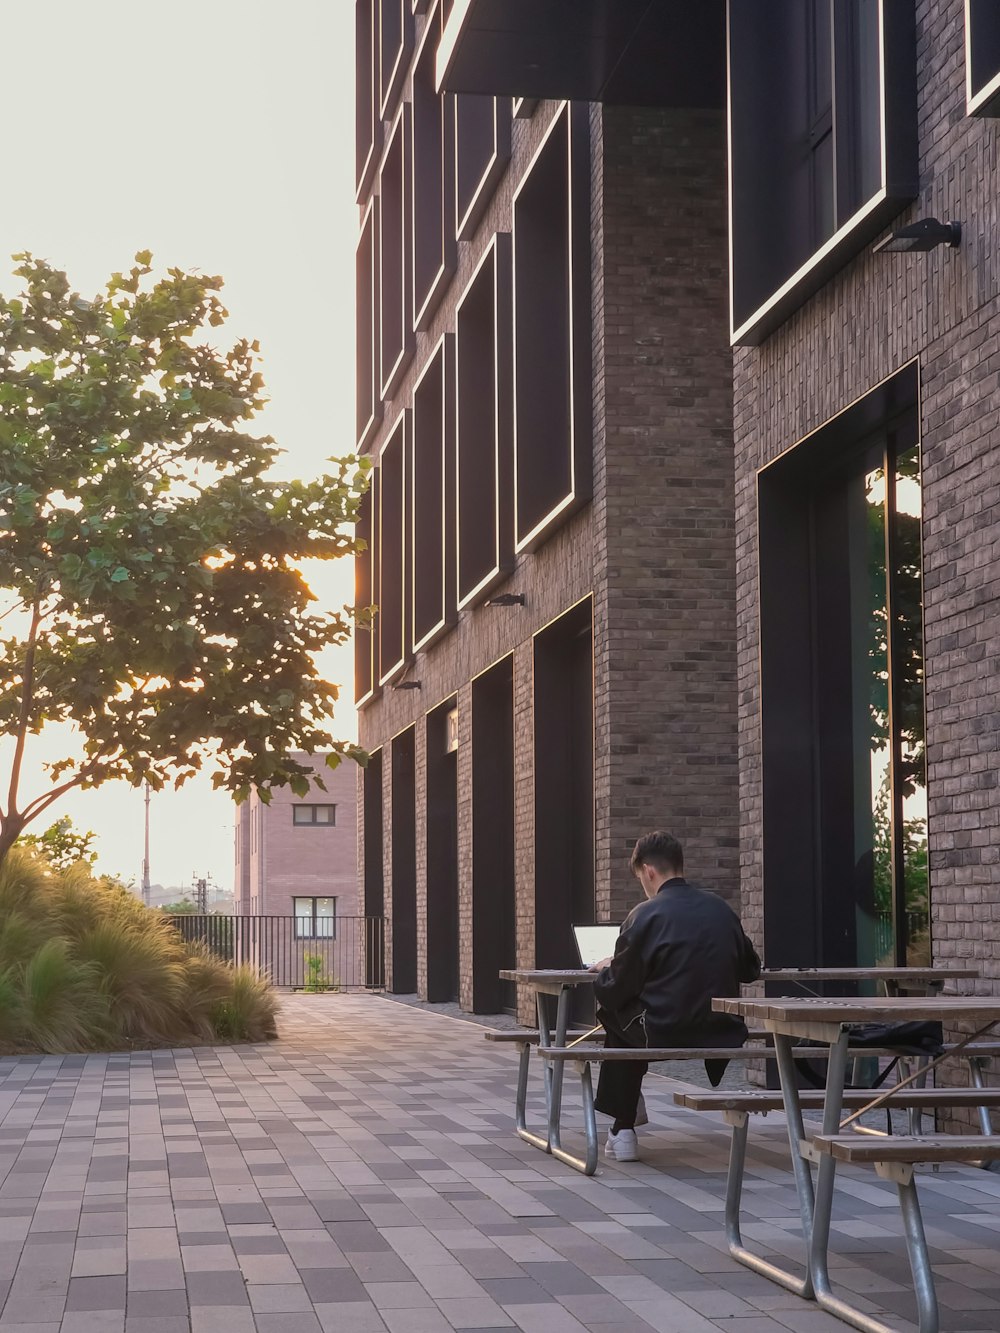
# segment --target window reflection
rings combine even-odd
[[[816,632],[823,880],[823,953],[857,966],[930,964],[922,622],[920,457],[910,434],[898,448],[895,436],[880,439],[849,467],[828,478],[815,497],[817,581],[821,610]]]
[[[896,458],[895,497],[894,614],[894,680],[898,743],[895,784],[898,790],[902,874],[901,897],[906,919],[906,961],[912,965],[930,964],[923,636],[921,569],[921,483],[919,447],[912,447]]]

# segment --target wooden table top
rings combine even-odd
[[[598,975],[596,971],[579,968],[575,969],[509,969],[501,970],[499,975],[502,980],[520,982],[528,984],[550,984],[577,985],[595,981]]]
[[[712,1001],[714,1010],[761,1022],[840,1024],[858,1022],[934,1021],[969,1020],[980,1026],[993,1022],[1000,1022],[1000,998],[951,995],[894,997],[829,997],[717,998]]]
[[[784,968],[763,968],[761,976],[762,981],[810,981],[823,982],[880,980],[897,981],[929,982],[964,979],[976,979],[981,975],[977,967],[955,967],[950,966],[924,967],[894,966],[865,968],[819,967]]]

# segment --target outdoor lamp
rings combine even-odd
[[[955,221],[941,222],[933,218],[925,218],[894,231],[886,238],[873,247],[872,253],[897,253],[918,251],[922,252],[931,251],[942,244],[954,248],[960,244],[961,236],[961,224]]]
[[[486,600],[485,605],[491,607],[502,606],[525,605],[525,593],[500,593]]]

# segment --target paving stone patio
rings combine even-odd
[[[635,1165],[606,1164],[589,1180],[518,1141],[511,1130],[515,1053],[486,1045],[477,1026],[374,996],[294,996],[283,1001],[280,1041],[262,1046],[134,1054],[0,1059],[0,1333],[436,1333],[517,1328],[526,1333],[823,1333],[847,1327],[732,1262],[724,1252],[722,1211],[728,1132],[717,1118],[681,1112],[672,1106],[670,1079],[647,1079],[651,1126],[642,1135],[646,1159]],[[921,1189],[946,1331],[997,1333],[1000,1328],[1000,1176],[962,1168],[922,1175]],[[904,1331],[913,1308],[894,1192],[868,1172],[842,1172],[835,1243],[838,1280]],[[747,1236],[774,1254],[797,1256],[796,1210],[781,1119],[772,1115],[754,1127],[746,1193]]]

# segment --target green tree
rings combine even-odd
[[[58,870],[65,870],[81,862],[88,866],[93,866],[97,859],[97,852],[92,848],[97,835],[92,831],[77,830],[70,817],[64,816],[58,819],[40,834],[26,834],[20,839],[21,843],[31,846]]]
[[[329,733],[337,687],[320,676],[314,654],[350,636],[352,610],[320,610],[297,565],[304,558],[333,559],[360,549],[354,526],[368,465],[352,457],[332,460],[330,473],[310,482],[275,480],[267,474],[279,451],[272,439],[246,429],[265,401],[257,343],[244,340],[221,352],[206,341],[226,317],[219,278],[171,269],[154,279],[149,252],[139,252],[129,272],[114,274],[100,294],[86,300],[73,291],[65,274],[25,253],[14,257],[23,292],[0,303],[0,612],[10,629],[0,644],[0,734],[10,738],[0,793],[0,864],[21,832],[66,791],[118,779],[159,789],[205,770],[239,801],[255,786],[266,800],[271,790],[288,784],[299,795],[308,790],[308,770],[288,758],[291,750],[328,751],[331,768],[346,756],[363,761],[363,752]],[[72,724],[80,744],[48,767],[47,789],[22,800],[21,778],[25,752],[33,737],[53,722]]]

